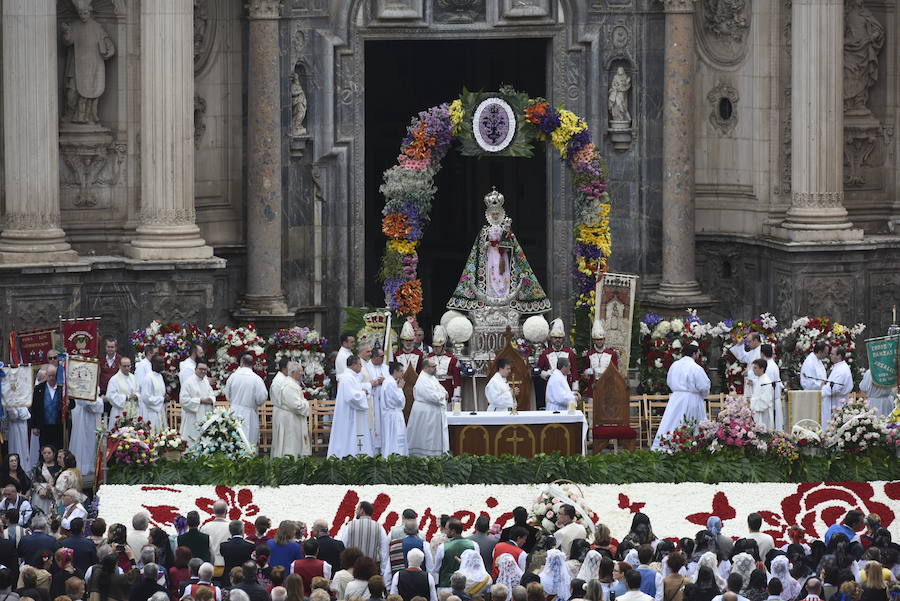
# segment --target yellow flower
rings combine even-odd
[[[456,99],[449,105],[449,114],[452,126],[453,126],[453,134],[457,135],[459,130],[459,126],[462,122],[464,118],[464,112],[461,101],[462,100]]]
[[[837,322],[835,322],[832,329],[834,334],[840,336],[844,334],[845,328],[844,326]]]
[[[402,255],[410,255],[415,253],[416,247],[419,241],[401,240],[390,240],[387,244],[388,248]]]
[[[608,219],[604,219],[600,227],[588,227],[580,224],[576,229],[576,240],[583,243],[597,246],[606,258],[611,254],[611,237],[608,225]]]
[[[554,146],[560,153],[565,158],[566,145],[574,134],[587,129],[587,124],[571,111],[564,109],[559,110],[560,120],[560,126],[552,132],[551,141]]]

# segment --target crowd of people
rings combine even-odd
[[[850,510],[840,522],[829,527],[822,540],[806,540],[800,527],[789,529],[790,544],[777,547],[771,535],[761,532],[762,519],[756,512],[747,516],[747,532],[729,535],[716,515],[693,538],[659,539],[645,514],[636,512],[630,530],[617,542],[606,525],[596,524],[589,543],[588,530],[575,520],[576,509],[563,504],[558,512],[556,537],[530,524],[527,509],[517,506],[508,528],[491,527],[486,516],[479,517],[468,537],[460,520],[442,515],[438,532],[426,542],[416,511],[404,509],[401,522],[389,530],[373,519],[373,504],[360,502],[355,516],[333,536],[327,521],[315,520],[308,534],[304,525],[284,520],[275,529],[267,517],[258,516],[248,536],[244,522],[228,519],[228,505],[221,499],[213,505],[213,516],[204,523],[196,510],[175,518],[175,536],[153,525],[147,512],[135,514],[130,527],[81,516],[63,520],[36,515],[23,527],[20,510],[10,506],[0,514],[0,601],[423,601],[827,601],[890,601],[900,595],[898,549],[877,515]]]

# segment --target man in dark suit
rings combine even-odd
[[[220,552],[224,561],[224,575],[230,574],[232,568],[240,566],[245,562],[251,560],[251,555],[255,548],[253,544],[243,538],[243,534],[244,526],[242,521],[234,520],[229,523],[230,539],[220,544]]]
[[[73,518],[70,523],[70,536],[60,541],[60,546],[66,548],[71,548],[74,552],[74,566],[83,573],[91,566],[98,562],[95,544],[89,539],[83,536],[84,526],[84,522],[83,518]]]
[[[165,587],[157,583],[159,567],[154,563],[148,563],[143,566],[142,577],[133,586],[130,593],[129,601],[144,601],[149,599],[155,592],[167,592]]]
[[[10,570],[11,582],[18,582],[19,565],[16,547],[14,543],[3,535],[3,529],[2,522],[0,522],[0,548],[0,565],[6,566]]]
[[[190,549],[194,558],[199,558],[206,562],[212,562],[209,543],[209,536],[199,531],[200,521],[200,517],[198,511],[189,511],[186,517],[186,522],[189,530],[177,537],[177,546],[185,546]]]
[[[326,520],[316,520],[313,525],[311,531],[311,535],[317,539],[319,545],[317,558],[326,562],[331,566],[331,574],[336,574],[342,567],[340,557],[345,547],[344,543],[329,536],[329,528]]]
[[[258,571],[257,566],[253,561],[246,561],[242,566],[244,581],[234,587],[245,592],[251,601],[270,601],[269,595],[265,588],[257,582],[257,575]]]
[[[25,562],[30,564],[37,554],[42,551],[46,551],[53,554],[59,546],[56,538],[46,533],[47,527],[47,520],[45,516],[41,515],[36,515],[32,520],[31,529],[32,533],[23,537],[20,542],[18,548],[19,555]],[[0,561],[4,565],[13,569],[18,573],[18,563],[13,567]]]
[[[193,584],[198,584],[200,581],[199,572],[200,568],[204,563],[203,559],[197,557],[193,557],[188,563],[188,568],[190,576],[188,580],[179,582],[178,584],[179,598],[184,595],[187,587]]]
[[[514,508],[513,512],[514,524],[505,528],[501,532],[500,541],[510,541],[510,532],[514,526],[519,526],[525,528],[528,534],[525,544],[521,547],[528,553],[531,553],[536,542],[537,528],[528,524],[528,511],[523,507],[519,506]]]
[[[32,434],[38,436],[41,446],[52,445],[58,449],[63,448],[63,391],[57,380],[57,367],[51,364],[46,369],[46,380],[35,386],[29,424]]]

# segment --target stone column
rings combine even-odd
[[[247,153],[247,231],[246,289],[240,313],[248,315],[289,315],[282,287],[282,175],[281,144],[282,138],[279,27],[281,0],[250,0],[248,4],[249,38]]]
[[[779,235],[794,241],[824,241],[857,240],[862,238],[862,230],[853,229],[843,204],[843,151],[844,147],[843,114],[843,52],[844,30],[843,22],[844,0],[793,0],[791,31],[792,38],[791,143],[791,175],[792,179],[791,206]]]
[[[195,222],[194,193],[194,158],[193,113],[194,85],[193,62],[193,4],[191,0],[155,0],[141,2],[141,208],[136,236],[126,248],[126,256],[144,260],[191,260],[212,258],[212,248],[206,245]]]
[[[4,152],[6,204],[5,228],[0,235],[0,264],[77,262],[77,255],[66,241],[60,225],[59,182],[57,27],[56,0],[3,0],[2,20]]]
[[[660,303],[672,306],[702,306],[710,301],[703,296],[695,274],[694,158],[695,154],[693,113],[694,107],[694,0],[663,0],[665,15],[665,68],[663,119],[663,233],[662,280],[655,296]]]

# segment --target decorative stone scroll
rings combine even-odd
[[[746,55],[748,47],[748,40],[751,21],[751,0],[696,0],[695,24],[698,34],[698,45],[705,57],[719,66],[732,67],[740,63]]]

